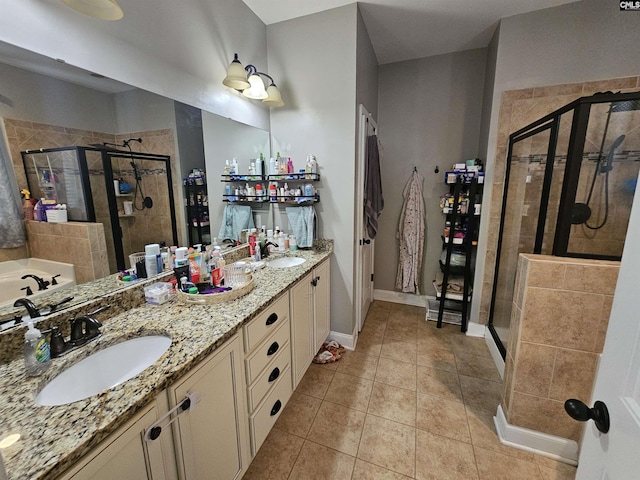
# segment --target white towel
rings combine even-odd
[[[232,239],[236,241],[240,241],[241,233],[242,230],[255,227],[253,219],[251,207],[232,204],[227,204],[225,208],[218,238],[221,240]]]
[[[292,232],[296,236],[297,246],[304,248],[313,246],[315,230],[315,210],[313,206],[303,206],[301,207],[287,207],[286,210],[290,227]]]

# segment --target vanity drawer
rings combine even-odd
[[[247,383],[252,384],[269,363],[274,359],[276,354],[282,349],[289,344],[290,335],[288,318],[285,322],[282,322],[278,329],[256,348],[254,353],[248,357],[246,361]]]
[[[248,388],[249,412],[253,412],[254,410],[269,391],[277,382],[277,381],[289,368],[291,360],[290,351],[290,345],[288,342],[284,347],[280,348],[274,359],[268,366],[259,376],[255,382]]]
[[[249,353],[271,332],[275,331],[288,317],[289,307],[288,292],[283,295],[272,305],[245,326],[245,352]]]
[[[292,393],[292,381],[289,369],[282,372],[279,381],[271,392],[259,406],[255,414],[250,417],[252,455],[255,456],[273,426],[282,412]]]

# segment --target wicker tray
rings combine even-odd
[[[255,284],[252,276],[248,283],[235,287],[231,290],[219,293],[205,294],[190,294],[177,290],[177,297],[182,303],[189,304],[216,304],[231,301],[241,297],[247,294],[253,289]]]

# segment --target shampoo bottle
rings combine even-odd
[[[40,376],[50,365],[50,348],[45,338],[37,328],[33,326],[34,321],[42,319],[42,317],[27,320],[28,329],[25,335],[24,354],[25,368],[28,376]]]

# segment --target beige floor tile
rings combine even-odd
[[[296,435],[305,439],[309,431],[322,402],[320,399],[300,393],[296,390],[293,394],[274,426],[288,433]]]
[[[439,348],[429,348],[419,343],[417,350],[417,364],[423,366],[431,368],[436,368],[453,372],[457,371],[455,354],[451,350]]]
[[[418,392],[454,401],[463,402],[461,389],[457,373],[444,370],[418,366],[417,369],[417,390]]]
[[[452,350],[452,344],[451,337],[454,335],[444,334],[438,334],[431,331],[418,328],[418,334],[417,339],[418,349],[441,349]]]
[[[339,364],[336,372],[367,379],[372,380],[374,379],[378,363],[378,357],[361,353],[358,350],[354,352],[346,352],[338,362]]]
[[[503,382],[493,360],[490,356],[482,355],[481,356],[462,353],[455,353],[456,361],[459,374],[464,376],[478,378],[496,382]]]
[[[374,382],[372,393],[367,413],[411,426],[416,426],[416,392],[377,382]]]
[[[308,369],[296,388],[296,392],[305,394],[322,399],[325,395],[333,378],[335,372],[325,369],[318,365],[312,364]]]
[[[367,328],[370,323],[381,323],[385,324],[388,320],[389,314],[389,310],[380,309],[376,309],[370,308],[370,309],[365,319],[364,328]]]
[[[384,468],[362,460],[360,459],[356,459],[353,475],[351,480],[407,480],[411,478]]]
[[[531,453],[507,446],[501,444],[497,435],[493,418],[496,413],[487,412],[483,411],[475,412],[470,408],[466,406],[467,417],[472,443],[476,447],[493,451],[524,460],[533,461],[535,456]]]
[[[397,305],[396,303],[389,302],[378,300],[373,300],[370,306],[370,310],[373,309],[380,309],[389,311],[389,310]]]
[[[490,357],[490,353],[484,338],[465,336],[467,335],[462,334],[458,335],[450,335],[451,347],[455,353],[469,354],[473,355],[486,356]]]
[[[471,438],[465,409],[464,405],[458,402],[449,400],[420,393],[417,393],[417,409],[416,424],[417,428],[442,436],[469,443],[471,442]]]
[[[523,460],[517,458],[481,448],[474,447],[478,471],[480,480],[543,480],[538,466],[534,462]]]
[[[355,410],[339,405],[324,401],[321,406],[315,418],[307,438],[314,442],[350,455],[355,456],[357,452],[366,414],[364,412]]]
[[[357,456],[358,458],[398,473],[413,477],[415,472],[415,428],[385,419],[371,415],[367,415]]]
[[[409,390],[416,390],[416,365],[387,358],[380,357],[375,377],[375,381],[395,386]]]
[[[391,338],[402,342],[411,343],[417,343],[417,321],[410,324],[398,323],[394,323],[392,324],[390,320],[386,326],[384,333],[384,338]]]
[[[287,433],[277,428],[273,428],[264,442],[243,478],[245,480],[261,480],[265,479],[276,480],[287,480],[304,442],[304,439]]]
[[[356,345],[356,352],[369,355],[379,356],[381,350],[384,333],[380,333],[372,330],[371,334],[366,328],[359,334]]]
[[[459,375],[465,405],[475,411],[486,411],[495,414],[498,405],[500,404],[502,391],[502,383],[469,377]]]
[[[367,320],[359,336],[364,336],[365,340],[369,335],[373,339],[379,339],[383,337],[386,329],[387,323],[386,321],[373,320],[371,321]]]
[[[385,337],[381,349],[380,356],[396,360],[416,364],[416,359],[417,345],[414,343],[410,343],[402,342],[392,338]]]
[[[473,448],[470,444],[437,435],[418,429],[416,433],[416,480],[477,480],[478,476]]]
[[[534,461],[540,470],[541,475],[544,480],[574,480],[576,473],[576,467],[539,455],[534,455]]]
[[[339,479],[347,479],[351,477],[355,461],[354,457],[345,454],[321,445],[306,440],[292,470],[289,480],[316,480]]]
[[[368,407],[372,389],[373,381],[366,379],[344,374],[337,372],[334,377],[327,393],[325,396],[325,400],[354,409],[366,412]]]
[[[388,321],[388,325],[408,325],[417,326],[418,316],[416,311],[400,309],[392,309],[389,313]]]

